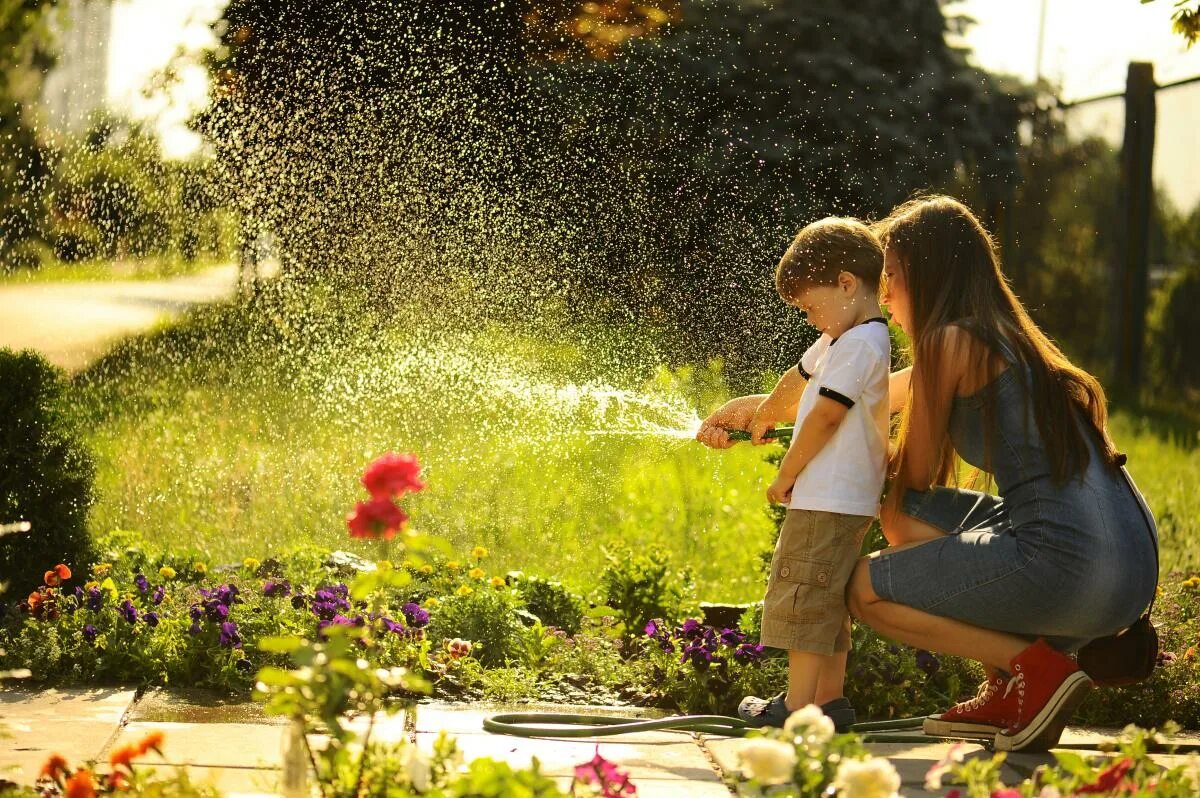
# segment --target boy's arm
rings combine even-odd
[[[825,396],[819,396],[815,404],[793,436],[790,446],[781,463],[778,475],[768,491],[768,498],[775,503],[784,503],[790,499],[790,494],[797,478],[804,469],[830,440],[845,417],[849,408],[836,400]]]
[[[806,377],[800,373],[798,367],[792,367],[782,376],[771,393],[760,405],[748,427],[753,443],[763,443],[762,435],[777,424],[795,419],[800,400],[808,381]]]

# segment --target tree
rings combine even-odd
[[[1172,24],[1173,30],[1184,38],[1189,48],[1200,39],[1200,0],[1175,0],[1174,10],[1172,16]],[[1155,0],[1140,0],[1143,6]]]

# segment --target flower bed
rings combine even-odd
[[[341,630],[351,635],[357,648],[381,667],[400,667],[421,675],[438,697],[647,704],[689,713],[732,713],[743,694],[774,694],[785,681],[785,659],[757,645],[758,611],[752,607],[735,626],[705,626],[689,575],[658,551],[613,550],[592,594],[579,594],[554,581],[517,572],[492,573],[483,546],[457,557],[445,546],[411,530],[400,500],[423,487],[415,458],[389,455],[371,464],[362,478],[369,495],[347,518],[348,534],[379,547],[376,559],[306,548],[218,568],[194,553],[151,551],[132,533],[115,533],[95,542],[100,563],[48,563],[39,588],[0,610],[0,669],[27,669],[36,681],[61,684],[130,683],[145,685],[193,685],[249,694],[260,668],[286,666],[286,656],[263,645],[268,638],[287,637],[320,641]],[[1096,691],[1076,718],[1101,725],[1159,725],[1172,718],[1190,729],[1200,727],[1199,659],[1196,654],[1200,577],[1170,578],[1156,606],[1165,651],[1153,679],[1127,689]],[[935,712],[972,693],[981,675],[973,663],[897,647],[860,625],[853,636],[846,692],[864,720]]]

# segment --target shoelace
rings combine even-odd
[[[983,684],[975,697],[961,704],[961,711],[972,711],[977,709],[991,699],[997,689],[996,685],[991,679]]]

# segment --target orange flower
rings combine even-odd
[[[61,563],[55,566],[54,570],[59,578],[64,582],[72,578],[72,573],[69,567],[65,564]]]
[[[64,757],[58,754],[52,754],[41,769],[40,776],[56,780],[60,777],[59,776],[67,771],[68,765]]]
[[[44,599],[43,594],[37,591],[35,591],[28,595],[26,602],[29,608],[30,613],[36,614]]]
[[[47,586],[54,587],[59,585],[62,581],[56,570],[49,570],[44,573],[44,581]]]
[[[128,770],[132,770],[131,763],[133,759],[141,754],[138,744],[127,744],[113,751],[110,755],[110,765],[115,769],[122,766]]]
[[[138,756],[144,755],[149,751],[153,751],[161,755],[164,736],[163,732],[159,731],[152,731],[143,738],[138,745]]]
[[[67,780],[65,787],[65,798],[95,798],[96,794],[95,786],[90,772],[84,769],[79,769],[76,773]]]

